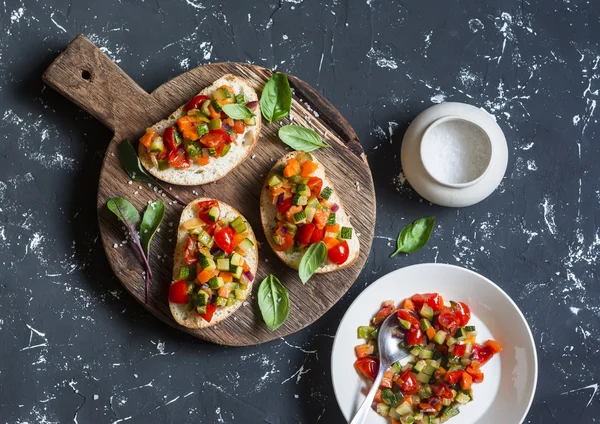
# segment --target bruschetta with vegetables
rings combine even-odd
[[[172,315],[179,324],[191,328],[202,328],[211,326],[223,320],[235,312],[250,294],[258,263],[257,242],[252,228],[243,216],[234,208],[222,202],[213,199],[201,198],[190,203],[181,214],[174,259],[173,280],[169,292],[169,304]]]
[[[183,185],[201,185],[218,180],[237,167],[250,152],[257,142],[261,126],[261,114],[257,94],[247,81],[231,74],[227,74],[216,81],[174,112],[171,116],[147,129],[139,141],[138,153],[142,164],[154,177],[172,184]]]
[[[298,151],[290,153],[279,160],[269,173],[261,194],[261,219],[267,240],[280,259],[290,267],[298,269],[302,257],[310,245],[323,241],[327,247],[328,252],[326,261],[315,272],[320,273],[330,272],[349,266],[357,259],[359,252],[359,240],[339,197],[333,185],[326,177],[324,168],[312,153]]]

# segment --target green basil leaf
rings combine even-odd
[[[156,184],[156,181],[147,172],[143,167],[137,154],[133,146],[128,140],[125,140],[118,145],[118,155],[122,166],[131,179],[135,181]]]
[[[283,324],[289,315],[289,297],[286,289],[276,277],[271,274],[261,282],[258,291],[258,304],[264,321],[268,328],[275,330]]]
[[[280,139],[286,144],[295,150],[298,151],[310,152],[318,149],[321,147],[331,147],[328,145],[323,143],[321,137],[312,129],[294,125],[285,125],[280,128],[278,134]]]
[[[242,104],[227,104],[222,106],[222,110],[226,113],[228,117],[239,120],[249,118],[254,115],[250,109],[246,106]]]
[[[127,228],[131,235],[136,234],[136,228],[140,220],[140,216],[137,210],[130,202],[125,199],[121,197],[117,197],[108,200],[107,205],[108,209],[114,213],[117,217]]]
[[[310,246],[305,253],[302,258],[299,265],[299,276],[304,285],[308,281],[319,267],[324,263],[327,256],[327,247],[324,242],[321,241]]]
[[[417,220],[403,228],[398,237],[397,242],[397,250],[389,257],[393,257],[399,253],[412,253],[424,247],[429,240],[435,224],[435,217],[431,216],[432,217],[424,217]]]
[[[260,106],[263,117],[270,123],[281,120],[290,114],[292,99],[292,94],[287,76],[283,73],[275,72],[265,85],[260,100]]]
[[[151,241],[162,221],[163,220],[165,211],[164,204],[159,198],[154,202],[148,204],[142,218],[140,226],[140,240],[146,256],[149,257],[149,249]]]

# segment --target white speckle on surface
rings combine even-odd
[[[474,33],[476,33],[484,29],[485,28],[483,24],[479,19],[475,18],[471,19],[468,22],[470,30]]]
[[[544,220],[547,226],[550,233],[556,236],[557,232],[557,227],[555,221],[554,205],[550,203],[549,197],[545,197],[543,204],[542,202],[543,214]]]
[[[578,314],[581,309],[576,307],[569,307],[569,309],[574,315],[578,315]]]
[[[527,160],[527,169],[531,171],[537,171],[538,169],[537,165],[534,160]]]
[[[198,0],[185,0],[186,3],[196,9],[205,9],[205,5],[204,7]]]
[[[433,103],[438,104],[442,103],[446,100],[446,96],[444,93],[440,93],[431,97],[430,100]]]
[[[381,68],[398,69],[398,64],[397,60],[388,56],[383,52],[372,47],[367,54],[367,57],[371,59],[376,61],[377,66]]]

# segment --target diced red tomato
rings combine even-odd
[[[170,152],[176,149],[177,149],[177,145],[175,137],[175,128],[174,126],[170,126],[165,129],[163,134],[163,138],[165,146],[166,146],[168,151]]]
[[[420,325],[419,320],[415,314],[411,311],[406,309],[401,309],[397,311],[398,318],[399,318],[405,321],[407,321],[411,323],[411,327],[417,327]]]
[[[275,239],[276,245],[275,250],[280,251],[285,251],[293,245],[294,241],[293,236],[286,231],[283,227],[278,227],[275,233]]]
[[[414,326],[405,333],[405,341],[409,344],[407,345],[413,346],[421,344],[421,343],[423,339],[423,333],[420,327],[416,326]]]
[[[209,200],[205,201],[200,201],[198,204],[198,217],[207,224],[211,222],[209,218],[209,211],[214,207],[218,207],[218,202],[215,200]]]
[[[379,325],[390,315],[394,312],[394,306],[392,305],[385,305],[376,313],[374,324]]]
[[[367,357],[363,358],[360,358],[355,361],[355,365],[356,369],[360,372],[366,377],[372,380],[376,378],[379,368],[379,362],[375,359]]]
[[[181,169],[185,169],[190,167],[190,163],[185,150],[181,147],[171,151],[168,156],[168,162],[170,166]]]
[[[477,368],[472,366],[468,366],[466,369],[466,372],[471,375],[472,379],[474,383],[480,383],[484,381],[484,375],[482,371]]]
[[[486,363],[492,358],[494,354],[492,350],[487,347],[478,344],[474,344],[470,358],[472,360],[479,362],[480,366],[482,366]]]
[[[168,298],[170,302],[179,304],[183,304],[187,303],[188,299],[187,288],[187,284],[185,280],[179,280],[170,285]]]
[[[320,195],[322,189],[323,183],[322,179],[321,179],[317,177],[310,177],[308,182],[307,185],[308,187],[311,191],[311,195],[317,197]]]
[[[190,265],[194,264],[198,262],[197,252],[198,252],[197,242],[194,238],[190,236],[186,241],[184,248],[184,258],[187,264]]]
[[[243,134],[245,130],[245,126],[243,121],[241,120],[236,120],[234,121],[233,130],[238,134]]]
[[[297,242],[302,245],[306,245],[310,243],[313,234],[315,229],[315,225],[311,223],[307,223],[302,225],[298,227],[296,237]]]
[[[465,355],[466,351],[466,344],[456,344],[453,351],[454,355],[459,356],[457,357],[462,357]]]
[[[291,208],[292,204],[292,198],[284,199],[282,203],[277,205],[278,212],[282,215],[283,215]]]
[[[440,397],[444,399],[452,399],[453,397],[452,391],[442,383],[441,382],[436,384],[432,385],[432,390],[435,395]]]
[[[215,311],[216,311],[216,306],[212,304],[208,304],[207,306],[206,304],[206,314],[199,314],[201,318],[208,322],[211,322],[212,319]]]
[[[375,346],[364,343],[366,344],[357,345],[355,348],[355,353],[358,359],[359,358],[363,358],[373,354],[374,352],[374,347]]]
[[[427,293],[425,294],[417,294],[412,297],[412,300],[418,310],[420,310],[424,304],[426,304],[431,307],[432,307],[435,312],[440,311],[443,305],[441,298],[437,293]]]
[[[466,372],[462,372],[462,375],[460,381],[460,385],[463,390],[467,390],[471,388],[473,382],[473,378],[470,374]]]
[[[326,226],[328,220],[329,214],[326,210],[322,209],[317,209],[315,212],[314,216],[313,221],[318,229],[324,229]]]
[[[438,317],[437,322],[441,327],[450,331],[451,332],[455,330],[458,326],[458,320],[456,316],[453,311],[449,308],[443,307],[442,311]]]
[[[344,264],[347,260],[349,256],[349,248],[348,244],[345,240],[334,246],[328,250],[328,257],[330,261],[338,265]]]
[[[460,380],[463,373],[462,369],[457,371],[449,372],[445,374],[444,380],[451,385],[455,384]]]
[[[484,344],[484,346],[490,349],[494,354],[498,353],[502,351],[502,349],[501,345],[497,342],[493,340],[487,340]]]
[[[467,325],[470,319],[470,309],[464,302],[460,302],[453,306],[455,315],[458,321],[458,325],[461,327]]]
[[[206,100],[209,100],[209,97],[204,95],[198,95],[194,97],[187,103],[186,108],[186,110],[199,109]]]
[[[393,383],[393,378],[395,373],[393,369],[391,367],[390,369],[386,371],[384,375],[380,386],[386,388],[390,388],[391,390]]]
[[[235,247],[235,236],[236,234],[232,227],[224,227],[219,230],[215,232],[214,239],[217,246],[223,250],[228,255],[232,254]]]
[[[396,377],[395,384],[399,386],[401,391],[404,396],[408,396],[417,393],[419,389],[419,384],[416,379],[414,375],[412,374],[410,369],[406,369],[403,373]]]
[[[315,227],[315,228],[312,234],[310,242],[311,244],[316,243],[322,240],[323,240],[324,234],[325,234],[325,230],[323,229],[319,229]]]
[[[221,129],[213,130],[201,137],[200,142],[203,145],[210,148],[216,148],[232,141],[229,136],[225,131]]]

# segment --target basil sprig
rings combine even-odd
[[[435,219],[434,215],[429,217],[423,217],[404,227],[399,234],[397,241],[397,250],[389,257],[393,257],[399,253],[412,253],[424,247],[429,240],[435,224]]]
[[[125,140],[119,144],[117,150],[120,162],[123,168],[133,181],[150,183],[162,189],[165,194],[178,203],[183,206],[187,206],[188,205],[179,198],[161,185],[149,174],[147,172],[141,164],[140,160],[133,146],[128,140]]]
[[[322,147],[330,147],[328,144],[324,144],[320,136],[312,129],[294,125],[285,125],[280,128],[278,132],[279,139],[295,150],[298,151],[310,152],[318,149]]]
[[[246,106],[242,104],[226,104],[222,106],[222,110],[226,113],[228,117],[239,120],[249,118],[254,116],[253,112]]]
[[[289,115],[292,102],[292,94],[287,76],[283,73],[275,72],[265,85],[260,100],[260,106],[263,117],[270,123],[281,120],[282,119]]]
[[[299,266],[299,276],[304,285],[308,281],[320,266],[324,263],[327,256],[327,247],[324,242],[321,241],[310,246],[301,259]]]
[[[258,304],[264,321],[268,328],[275,330],[281,326],[286,320],[290,312],[288,292],[278,279],[271,274],[261,282],[258,291]]]
[[[141,255],[145,269],[145,302],[148,303],[149,286],[152,279],[152,274],[148,259],[150,243],[153,236],[160,225],[164,216],[164,203],[159,199],[147,207],[141,222],[140,231],[143,235],[138,234],[137,227],[140,222],[140,217],[139,213],[131,203],[122,197],[117,197],[108,200],[107,205],[108,209],[115,214],[120,221],[125,225],[131,239]]]

